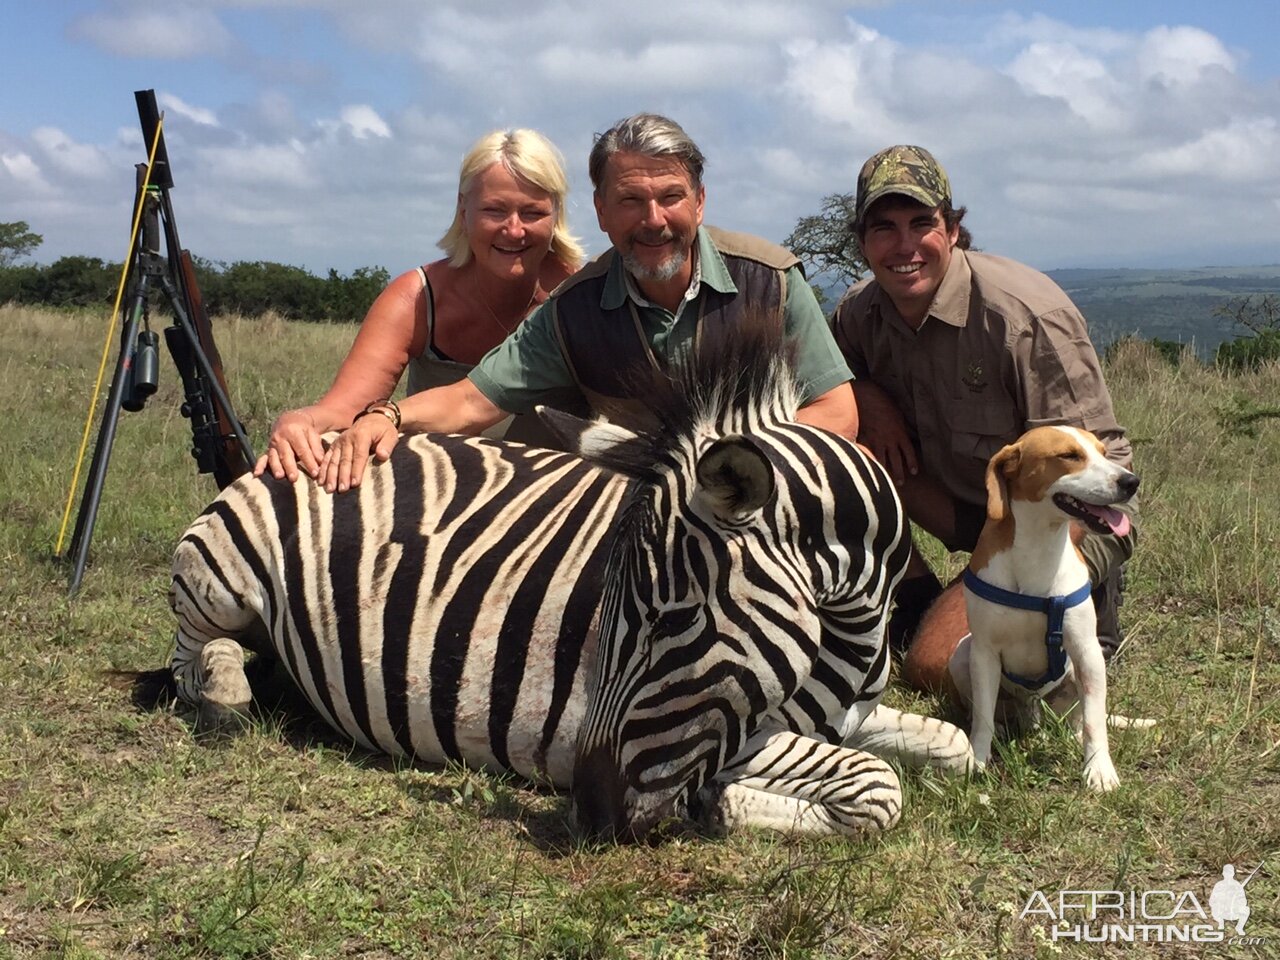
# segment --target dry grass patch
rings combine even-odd
[[[121,423],[84,588],[74,604],[65,600],[67,570],[50,559],[106,325],[100,316],[0,307],[0,519],[0,909],[0,958],[574,957],[579,958],[1119,957],[1276,956],[1280,943],[1280,679],[1280,424],[1257,420],[1252,433],[1233,428],[1235,412],[1280,396],[1280,372],[1224,379],[1189,361],[1173,367],[1137,344],[1112,358],[1107,374],[1121,420],[1132,427],[1142,486],[1143,534],[1123,612],[1132,642],[1112,675],[1112,709],[1161,721],[1155,731],[1118,733],[1113,748],[1123,787],[1101,798],[1079,788],[1079,748],[1062,728],[1049,725],[1006,747],[989,775],[958,783],[908,774],[902,825],[872,844],[748,834],[716,841],[677,831],[657,846],[584,848],[568,831],[565,800],[514,782],[465,770],[411,768],[353,751],[286,700],[234,742],[196,741],[185,709],[169,705],[142,710],[107,671],[156,669],[166,663],[172,627],[165,601],[171,545],[214,493],[211,479],[195,475],[175,371],[162,359],[160,393]],[[1225,862],[1247,871],[1267,860],[1247,889],[1253,912],[1247,931],[1269,943],[1226,947],[1052,944],[1045,923],[1017,919],[1032,890],[1191,889],[1204,903]],[[355,329],[235,317],[216,326],[234,401],[259,447],[274,414],[322,392]],[[892,703],[938,713],[942,704],[894,689]]]

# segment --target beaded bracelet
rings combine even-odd
[[[397,404],[392,399],[381,399],[369,403],[364,410],[353,418],[353,423],[368,414],[377,412],[382,414],[392,421],[394,426],[397,430],[400,428],[402,420],[401,412]]]

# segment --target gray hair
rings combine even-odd
[[[596,193],[601,191],[606,163],[610,156],[620,152],[635,153],[643,156],[669,158],[679,162],[685,169],[695,190],[701,186],[705,157],[695,143],[675,121],[660,115],[649,113],[639,113],[618,121],[606,132],[596,136],[589,158],[589,174]]]

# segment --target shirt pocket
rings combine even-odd
[[[976,402],[971,400],[953,401],[947,409],[945,415],[951,438],[952,455],[973,458],[986,462],[1004,446],[1015,441],[1022,431],[1016,412],[1007,402]]]

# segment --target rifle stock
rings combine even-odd
[[[224,488],[238,477],[253,468],[237,438],[231,412],[224,409],[215,392],[211,393],[206,391],[205,395],[217,434],[213,442],[213,475],[220,489]],[[195,329],[201,348],[205,354],[223,395],[227,395],[227,387],[221,359],[213,334],[211,322],[204,306],[190,252],[183,248],[179,257],[180,280],[190,319]]]

